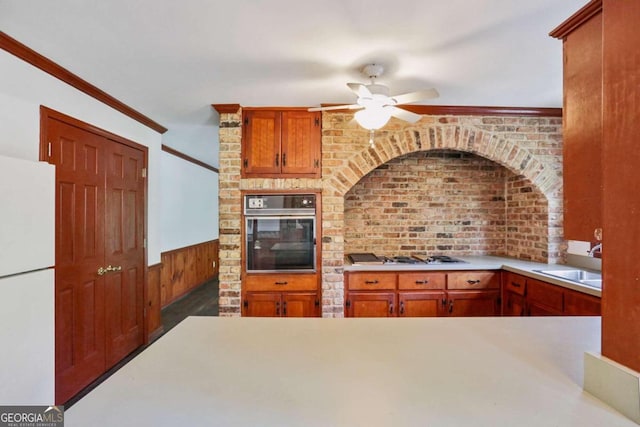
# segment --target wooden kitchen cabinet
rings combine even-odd
[[[269,292],[246,292],[243,301],[243,316],[252,317],[317,317],[319,313],[319,298],[317,293],[313,292],[287,292],[283,293]]]
[[[394,292],[355,292],[350,294],[346,302],[346,317],[391,317],[395,316],[395,300],[396,296]]]
[[[447,291],[447,296],[446,315],[453,317],[468,317],[491,316],[500,316],[500,294],[498,290],[494,291]]]
[[[318,274],[273,274],[246,274],[243,279],[243,294],[242,315],[249,317],[320,317],[320,298]]]
[[[564,315],[585,316],[597,316],[601,315],[601,298],[566,289],[564,297]]]
[[[299,177],[316,178],[321,177],[321,115],[317,112],[310,112],[300,109],[258,109],[244,108],[243,113],[242,166],[242,177],[291,178]]]
[[[527,313],[530,316],[559,316],[564,314],[564,290],[562,287],[540,281],[535,279],[527,278],[527,293],[526,297]]]
[[[602,154],[603,124],[602,120],[603,102],[603,75],[602,18],[601,5],[593,3],[585,14],[581,15],[580,20],[570,19],[551,32],[550,35],[563,40],[563,84],[564,88],[563,123],[564,238],[568,240],[594,241],[594,229],[603,227],[603,204]]]
[[[444,292],[432,291],[426,292],[398,292],[398,316],[403,317],[436,317],[445,315],[444,310],[444,305],[446,301]]]
[[[510,272],[505,272],[503,275],[503,285],[502,289],[503,295],[502,299],[503,303],[503,309],[502,314],[505,316],[521,316],[525,315],[526,309],[526,303],[525,299],[526,291],[526,277]]]

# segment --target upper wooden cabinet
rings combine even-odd
[[[564,93],[563,116],[564,222],[564,237],[568,240],[593,241],[595,228],[602,228],[602,146],[603,133],[602,114],[603,108],[602,90],[603,86],[602,7],[598,2],[591,2],[549,34],[563,40],[563,77]]]
[[[245,108],[243,112],[242,165],[242,177],[291,178],[301,177],[316,178],[321,177],[321,113],[297,109],[255,109]]]

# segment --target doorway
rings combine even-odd
[[[146,256],[145,242],[146,178],[147,148],[108,132],[41,106],[41,159],[56,165],[55,294],[55,403],[61,405],[138,347],[144,343],[144,292]]]

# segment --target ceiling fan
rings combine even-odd
[[[376,79],[384,72],[384,66],[377,64],[368,64],[362,68],[362,73],[370,79],[371,84],[351,83],[346,84],[358,97],[355,104],[308,108],[311,111],[323,111],[349,109],[359,111],[355,113],[355,120],[364,128],[373,131],[384,126],[392,116],[411,123],[416,122],[423,116],[397,107],[399,105],[408,104],[423,100],[435,98],[439,96],[438,92],[432,88],[390,97],[388,86],[376,83]]]

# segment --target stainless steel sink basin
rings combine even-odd
[[[576,269],[566,270],[534,270],[534,271],[554,277],[571,281],[595,288],[602,288],[602,277],[600,273]]]

